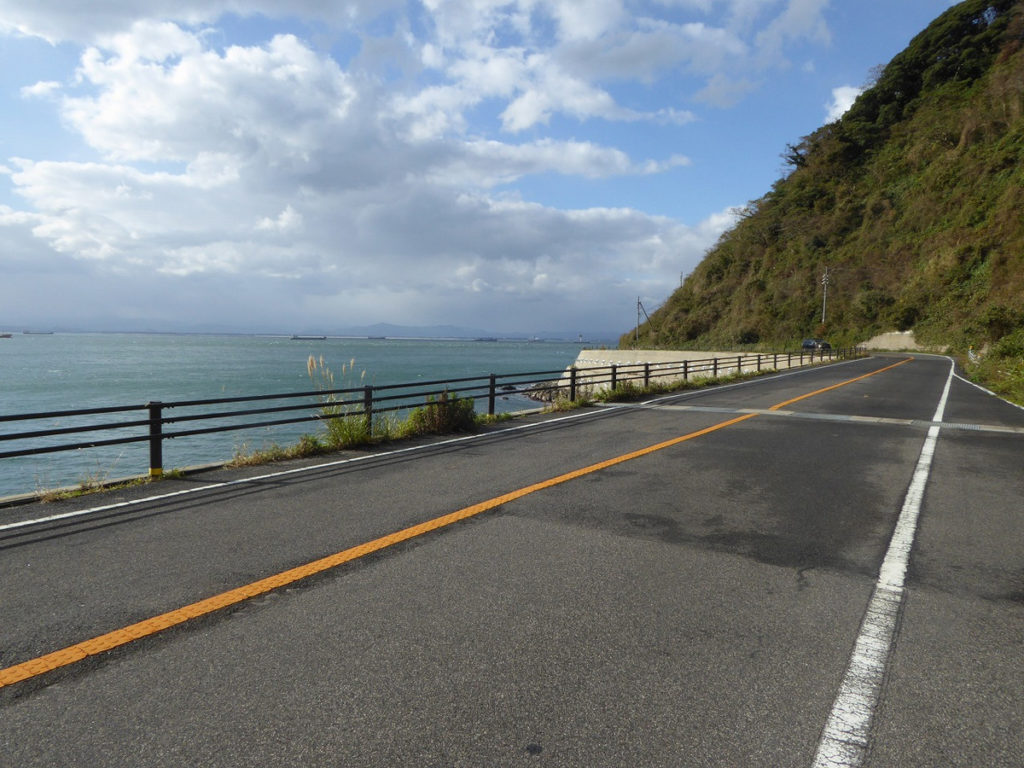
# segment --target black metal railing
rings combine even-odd
[[[826,360],[845,359],[863,354],[857,349],[803,351],[798,353],[752,353],[691,360],[597,365],[559,370],[501,374],[421,382],[290,393],[174,401],[152,401],[140,404],[5,415],[0,415],[0,423],[83,420],[70,426],[48,427],[0,434],[0,447],[19,441],[23,447],[0,451],[0,459],[135,443],[149,443],[149,475],[160,476],[163,471],[163,445],[165,441],[216,433],[323,421],[334,418],[365,418],[372,427],[374,417],[389,413],[407,412],[443,397],[459,397],[487,403],[486,413],[494,416],[498,397],[512,392],[550,401],[562,393],[571,401],[603,389],[615,390],[624,386],[648,387],[661,382],[801,366]],[[50,438],[126,429],[130,434],[67,442],[52,442]],[[230,408],[234,404],[275,403],[259,407]],[[111,420],[110,416],[142,413],[142,417]],[[248,417],[262,417],[272,414],[286,417],[237,421]],[[181,428],[197,422],[204,426]]]

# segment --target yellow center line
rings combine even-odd
[[[776,411],[796,402],[845,386],[870,377],[912,361],[914,357],[910,357],[893,364],[852,379],[846,380],[842,382],[807,393],[772,406],[768,410]]]
[[[41,656],[0,670],[0,688],[46,673],[165,630],[201,616],[207,615],[395,545],[475,516],[531,494],[665,449],[756,417],[756,412],[727,420],[705,428],[544,480],[367,542],[199,601]],[[908,362],[909,358],[898,363],[778,404],[770,410],[777,410],[787,405],[864,379]]]

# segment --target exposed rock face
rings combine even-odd
[[[893,331],[878,335],[869,340],[858,345],[868,350],[877,351],[924,351],[937,352],[942,350],[926,347],[916,343],[914,331]]]

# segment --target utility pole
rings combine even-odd
[[[651,322],[650,318],[643,306],[639,295],[637,298],[637,320],[635,334],[634,348],[639,348],[639,327],[641,323],[641,315],[645,318],[650,325]],[[652,333],[657,330],[652,326],[651,329]]]
[[[823,277],[822,277],[821,282],[823,286],[823,297],[822,308],[821,323],[824,324],[826,316],[827,291],[830,278],[829,267],[826,265]]]
[[[635,337],[634,348],[639,348],[639,328],[641,320],[641,313],[642,307],[640,298],[638,295],[637,300],[637,320],[636,324]]]

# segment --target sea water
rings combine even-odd
[[[334,374],[337,388],[405,383],[523,372],[562,371],[576,359],[580,343],[537,341],[444,340],[346,338],[306,339],[266,336],[137,334],[56,334],[16,334],[0,341],[0,416],[4,415],[211,398],[304,392],[317,389],[306,368],[310,356],[323,361]],[[0,497],[147,473],[149,453],[145,442],[22,457],[0,458]],[[302,434],[316,433],[318,425],[309,423],[220,433],[164,441],[164,465],[166,469],[230,460],[235,453],[275,444],[292,445]],[[504,412],[537,406],[520,394],[502,393],[496,410]],[[0,422],[0,435],[57,426],[46,421]],[[77,442],[93,439],[89,433],[50,438],[58,442]],[[0,452],[29,446],[25,441],[0,441]],[[126,415],[132,420],[147,418],[142,411]],[[98,418],[108,421],[124,420],[124,414]],[[270,414],[266,419],[281,418],[289,414]],[[245,403],[230,407],[259,407]]]

